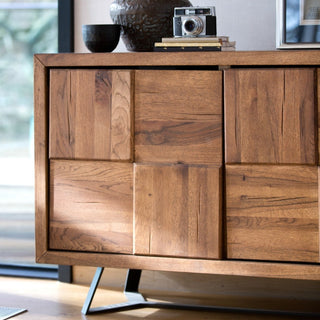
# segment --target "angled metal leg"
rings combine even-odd
[[[89,314],[101,312],[110,312],[121,311],[139,308],[145,307],[148,303],[146,300],[138,291],[141,275],[142,270],[129,269],[127,275],[125,286],[124,293],[127,299],[127,302],[100,307],[94,308],[90,308],[91,304],[97,288],[99,284],[104,268],[97,268],[97,269],[93,279],[86,299],[81,312],[86,315]]]
[[[104,270],[104,268],[100,267],[98,267],[95,274],[93,279],[86,299],[81,312],[83,313],[81,314],[87,314],[89,313],[89,309],[91,305],[93,299],[97,288],[99,284],[100,280]]]
[[[104,268],[97,268],[96,272],[93,279],[85,302],[82,309],[82,314],[89,314],[101,312],[112,312],[129,310],[147,307],[152,308],[181,309],[189,310],[206,311],[234,312],[239,313],[260,313],[274,315],[290,315],[310,317],[320,319],[320,313],[300,312],[294,312],[278,310],[270,310],[256,309],[210,306],[194,305],[186,304],[166,303],[147,301],[139,291],[139,286],[142,270],[129,269],[127,275],[124,292],[127,299],[127,302],[95,308],[90,308],[93,298],[100,281]]]

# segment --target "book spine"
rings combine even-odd
[[[175,37],[171,38],[162,38],[162,42],[167,42],[165,43],[171,42],[178,43],[182,42],[183,43],[202,42],[218,43],[221,42],[221,39],[214,37],[216,38],[210,37]]]
[[[203,43],[199,42],[189,43],[183,43],[165,42],[157,42],[153,45],[156,47],[221,47],[221,44],[219,43]]]
[[[154,47],[154,51],[157,52],[195,52],[216,51],[221,51],[221,47]]]

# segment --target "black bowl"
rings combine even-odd
[[[120,24],[98,24],[96,25],[83,25],[82,30],[83,40],[87,48],[92,52],[112,52],[117,46],[119,41],[121,28]]]

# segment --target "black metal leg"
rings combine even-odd
[[[124,292],[137,292],[139,291],[139,287],[142,271],[143,270],[129,269],[127,275]]]
[[[308,317],[319,319],[320,315],[319,313],[307,313],[272,310],[251,309],[245,308],[234,308],[230,307],[208,306],[184,304],[166,303],[147,301],[139,291],[139,286],[142,270],[129,269],[127,275],[124,292],[127,299],[127,302],[95,308],[90,308],[93,298],[100,281],[104,268],[97,268],[97,269],[93,279],[85,302],[82,309],[82,314],[89,314],[101,312],[111,312],[122,311],[147,307],[152,308],[181,309],[189,310],[206,311],[237,312],[235,313],[261,313],[273,315],[289,315],[289,314],[297,316]]]
[[[86,299],[81,312],[83,313],[81,314],[87,314],[89,313],[89,309],[91,305],[93,299],[97,288],[104,270],[104,268],[100,267],[98,267],[95,274],[93,279]]]
[[[94,308],[90,308],[91,304],[97,288],[99,284],[104,268],[97,268],[97,269],[93,279],[86,299],[81,312],[86,315],[89,314],[101,312],[108,312],[122,311],[126,310],[139,308],[143,307],[148,303],[144,297],[138,292],[141,275],[142,270],[129,269],[127,275],[124,293],[128,301],[123,303],[116,304],[100,307]]]

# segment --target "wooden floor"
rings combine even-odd
[[[30,186],[6,186],[0,185],[0,263],[5,264],[35,264],[35,251],[34,218],[34,189]],[[0,175],[4,169],[0,170]],[[0,166],[3,161],[0,160]]]
[[[65,284],[50,280],[37,280],[18,278],[0,277],[0,306],[25,308],[29,311],[12,318],[19,320],[49,320],[54,319],[65,320],[82,319],[95,320],[104,319],[113,320],[156,319],[198,320],[205,319],[226,320],[237,319],[242,320],[246,319],[250,320],[265,319],[309,319],[309,317],[299,317],[292,315],[267,315],[247,313],[212,312],[178,310],[154,309],[148,308],[115,313],[103,314],[98,314],[85,316],[81,314],[81,309],[87,295],[88,287],[79,285]],[[120,292],[103,289],[98,289],[94,301],[93,306],[99,306],[111,303],[117,303],[125,301],[124,295]],[[287,303],[287,307],[298,307],[307,310],[315,310],[319,311],[319,301],[292,301]],[[257,301],[257,306],[262,308],[277,307],[274,302],[266,302],[262,303]],[[239,303],[239,301],[234,301],[224,298],[225,301],[219,301],[225,304],[230,305]],[[195,303],[203,302],[202,298],[200,301],[194,300],[188,302]],[[170,297],[169,301],[174,301],[178,297]],[[187,302],[186,298],[182,298],[183,302]],[[160,298],[153,295],[152,298]],[[181,303],[181,297],[179,299]]]

